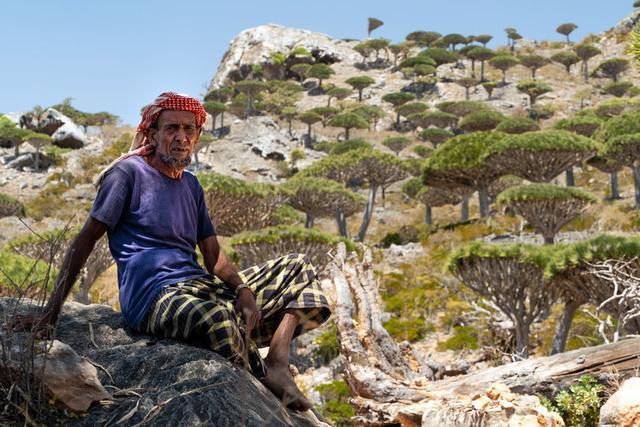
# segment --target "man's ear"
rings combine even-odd
[[[148,128],[147,130],[146,128],[145,134],[146,138],[150,141],[154,141],[155,143],[155,136],[158,130],[157,128]]]

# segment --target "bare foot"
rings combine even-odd
[[[274,362],[265,359],[267,366],[267,376],[261,380],[263,384],[277,396],[288,408],[300,411],[305,411],[311,409],[313,405],[302,393],[297,386],[289,370],[288,364]]]

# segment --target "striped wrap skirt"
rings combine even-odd
[[[301,320],[294,333],[294,337],[315,328],[327,320],[330,315],[329,305],[322,291],[313,267],[308,258],[302,254],[290,254],[238,272],[240,276],[254,293],[257,309],[263,314],[260,322],[248,339],[240,315],[234,311],[235,291],[216,277],[194,279],[166,286],[155,299],[139,328],[141,332],[163,337],[181,340],[211,349],[231,361],[248,366],[254,376],[261,378],[266,375],[266,366],[257,348],[268,346],[286,310],[295,310]]]

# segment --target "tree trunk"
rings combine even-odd
[[[211,130],[212,136],[215,132],[216,128],[216,119],[217,115],[212,115],[212,132]]]
[[[636,209],[640,209],[640,165],[638,162],[634,162],[633,169],[634,180],[635,198],[635,207]]]
[[[488,217],[490,213],[489,206],[489,199],[488,192],[487,188],[483,188],[478,190],[478,195],[480,214],[481,218],[486,218]]]
[[[535,80],[536,78],[536,70],[534,67],[532,70],[531,68],[532,75],[532,79]]]
[[[248,95],[247,100],[247,106],[246,110],[245,117],[246,118],[250,117],[252,112],[253,97],[252,95]]]
[[[20,146],[19,142],[15,142],[14,155],[16,159],[19,155],[19,144]]]
[[[343,212],[341,209],[337,209],[335,213],[335,217],[338,228],[338,229],[340,236],[344,237],[349,238],[348,231],[347,222]]]
[[[585,60],[583,62],[584,77],[584,81],[587,82],[588,82],[589,73],[588,72],[588,62],[589,61]]]
[[[362,101],[362,97],[363,89],[358,89],[359,96],[358,97],[358,101]]]
[[[561,353],[565,351],[566,345],[572,322],[575,313],[581,304],[575,301],[565,302],[563,312],[556,326],[555,334],[552,342],[551,355]]]
[[[502,70],[503,77],[502,80],[503,85],[506,85],[506,70]]]
[[[220,116],[221,116],[220,126],[223,127],[224,127],[224,112],[222,112]]]
[[[575,179],[573,169],[573,167],[571,167],[565,171],[566,181],[566,186],[569,187],[575,187]]]
[[[614,172],[610,174],[611,199],[614,200],[620,199],[620,197],[618,185],[618,172]]]
[[[465,94],[466,100],[469,100],[470,99],[470,95],[469,92],[470,88],[469,87],[465,87]]]
[[[484,80],[485,63],[484,59],[482,62],[481,60],[481,70],[480,81],[483,82]]]
[[[375,201],[378,186],[373,184],[370,186],[368,199],[365,210],[361,225],[356,238],[357,241],[362,242],[364,238],[372,217]]]
[[[292,120],[288,120],[288,131],[290,137],[292,134]]]
[[[469,200],[468,196],[465,196],[462,201],[461,208],[461,222],[467,222],[469,219]]]
[[[552,236],[547,235],[543,235],[545,245],[553,245],[555,242],[555,235],[550,235]]]
[[[475,79],[476,75],[475,65],[475,61],[473,58],[471,61],[471,77]]]
[[[311,131],[312,125],[310,124],[308,124],[307,140],[305,142],[305,147],[307,148],[311,148]]]
[[[428,225],[432,225],[433,221],[432,220],[432,207],[430,206],[425,206],[425,223]]]
[[[34,167],[35,171],[38,171],[40,167],[40,151],[39,147],[36,151],[34,161]]]
[[[349,134],[350,128],[345,128],[345,139],[348,140],[350,139],[350,132]]]
[[[527,359],[529,354],[528,351],[530,330],[529,325],[525,323],[519,324],[515,322],[516,347],[515,350],[515,356],[519,359]]]
[[[314,223],[314,217],[312,214],[308,213],[306,215],[305,228],[309,229],[313,227]]]
[[[371,250],[366,248],[362,261],[354,251],[347,255],[344,243],[339,243],[334,261],[328,268],[335,287],[335,303],[334,318],[341,351],[348,366],[345,370],[345,377],[350,388],[354,395],[361,396],[380,402],[399,400],[417,401],[425,398],[426,394],[407,385],[411,379],[421,376],[433,378],[433,373],[426,368],[423,372],[415,372],[411,365],[410,357],[401,350],[382,325],[381,317],[383,309],[377,281],[374,274]]]
[[[640,365],[640,360],[637,356],[640,352],[640,338],[632,338],[605,345],[579,349],[550,356],[531,359],[482,370],[469,374],[439,381],[428,390],[435,393],[442,392],[460,394],[472,394],[490,387],[496,382],[501,382],[508,386],[513,392],[532,395],[544,394],[549,395],[570,384],[582,375],[590,374],[602,379],[611,377],[611,371],[622,377],[635,376],[635,371]]]

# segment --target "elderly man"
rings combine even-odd
[[[131,150],[112,163],[97,179],[98,193],[88,219],[66,254],[54,291],[40,316],[19,318],[18,325],[44,335],[56,321],[64,301],[97,240],[107,231],[111,253],[117,262],[119,291],[122,314],[127,325],[142,332],[181,340],[208,347],[230,360],[244,365],[292,409],[307,410],[312,406],[296,386],[289,370],[289,349],[292,338],[323,323],[330,315],[327,302],[321,291],[312,266],[303,255],[290,254],[238,273],[220,247],[205,204],[203,191],[196,177],[186,170],[206,119],[205,110],[196,99],[169,92],[161,95],[145,109]],[[201,251],[208,274],[197,263],[196,244]],[[268,355],[263,360],[256,346],[268,346]]]

